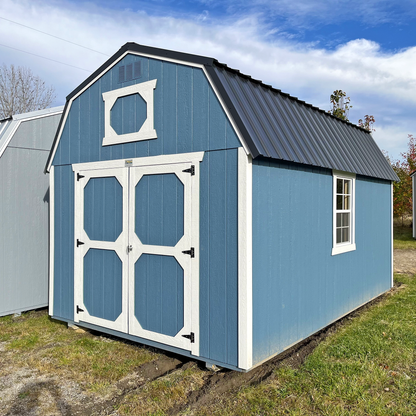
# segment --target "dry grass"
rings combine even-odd
[[[284,367],[276,370],[272,379],[256,386],[244,388],[238,392],[219,398],[216,404],[203,407],[195,414],[206,415],[329,415],[381,415],[402,416],[416,414],[416,311],[415,307],[416,295],[416,278],[402,275],[395,277],[407,286],[385,299],[354,319],[320,344],[299,369]]]
[[[199,369],[195,363],[191,362],[181,368],[170,374],[144,385],[141,389],[126,396],[120,405],[117,410],[120,415],[163,415],[169,410],[185,405],[189,394],[193,391],[200,389],[204,383],[204,379],[207,375],[207,372]]]
[[[46,311],[26,313],[17,318],[8,317],[0,318],[0,342],[4,342],[4,352],[0,357],[0,376],[7,373],[9,367],[26,367],[38,369],[41,373],[48,373],[77,381],[89,390],[100,391],[111,385],[124,377],[142,364],[156,359],[158,355],[147,348],[118,340],[93,335],[88,332],[69,330],[66,325],[49,318]]]

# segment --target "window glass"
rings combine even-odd
[[[345,179],[337,178],[336,183],[336,244],[346,243],[351,242],[351,228],[350,224],[351,210],[351,199],[352,179]]]

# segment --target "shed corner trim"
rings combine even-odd
[[[252,279],[252,160],[250,156],[247,156],[243,148],[239,148],[238,151],[238,367],[244,370],[249,370],[253,364],[253,330]]]

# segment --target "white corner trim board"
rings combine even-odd
[[[105,125],[105,136],[102,145],[104,146],[137,141],[153,139],[157,139],[157,134],[154,128],[154,90],[156,87],[157,79],[152,80],[126,87],[106,92],[102,94],[105,105],[104,113]],[[147,117],[140,129],[136,132],[118,135],[111,125],[111,110],[118,98],[128,96],[134,94],[139,94],[146,103],[147,109]]]
[[[252,300],[252,161],[250,156],[247,156],[243,148],[239,148],[238,151],[238,367],[244,370],[249,370],[252,366],[252,352],[253,334],[252,325],[253,321]]]
[[[54,311],[54,217],[55,213],[54,188],[54,167],[52,166],[50,171],[49,192],[49,315],[53,317]]]
[[[391,287],[395,286],[394,285],[394,264],[393,237],[393,210],[394,212],[393,203],[393,182],[391,182],[391,219],[390,217],[391,225]],[[415,219],[413,216],[413,230],[415,226]],[[416,204],[415,203],[415,197],[413,196],[413,204]],[[414,186],[414,176],[412,176],[412,181]],[[415,215],[415,210],[413,205],[413,215]],[[415,195],[414,191],[413,195]],[[413,236],[414,238],[414,233]]]

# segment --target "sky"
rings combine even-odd
[[[249,0],[152,0],[148,1],[116,0],[87,1],[81,0],[1,0],[0,5],[0,64],[28,67],[56,90],[55,105],[63,105],[68,94],[73,90],[125,43],[129,42],[212,57],[255,78],[325,110],[331,109],[329,96],[336,88],[345,91],[351,100],[350,121],[356,123],[367,114],[375,117],[373,137],[381,149],[387,151],[392,159],[398,159],[407,148],[408,134],[416,135],[416,0]]]

